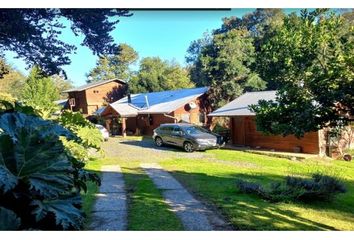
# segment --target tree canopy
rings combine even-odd
[[[67,93],[63,93],[63,91],[73,88],[74,86],[72,82],[72,81],[65,79],[62,77],[58,75],[54,75],[50,77],[53,83],[59,94],[59,98],[62,99],[66,99],[68,98],[68,94]]]
[[[116,24],[119,22],[118,18],[131,16],[128,10],[116,9],[0,9],[0,58],[5,51],[12,51],[16,52],[18,57],[24,59],[30,68],[35,65],[39,65],[48,76],[62,72],[62,66],[70,63],[69,54],[76,50],[75,46],[60,39],[60,34],[65,27],[62,21],[65,18],[71,25],[71,29],[76,36],[81,34],[85,36],[81,45],[89,47],[95,55],[111,54],[117,47],[112,36],[110,34],[115,28]],[[2,75],[3,67],[0,61],[0,79]]]
[[[21,89],[22,91],[25,81],[26,77],[20,72],[12,67],[6,64],[4,60],[0,59],[0,63],[1,61],[6,65],[7,69],[7,73],[3,75],[2,79],[0,79],[0,92],[2,93],[11,95],[12,97],[19,98],[21,94]]]
[[[25,83],[21,98],[27,105],[37,109],[41,110],[41,116],[44,118],[48,118],[58,108],[54,102],[54,101],[59,99],[59,92],[52,79],[48,77],[46,77],[42,70],[37,66],[32,68],[30,73]]]
[[[256,9],[256,10],[240,18],[234,16],[223,19],[223,23],[220,28],[216,29],[210,34],[206,34],[200,39],[192,42],[187,51],[186,60],[189,66],[192,81],[199,86],[210,86],[210,91],[213,107],[218,107],[236,98],[246,91],[262,90],[266,89],[273,88],[274,84],[268,79],[262,75],[263,71],[258,71],[262,63],[259,59],[260,48],[266,39],[270,38],[274,33],[276,29],[282,26],[285,13],[280,9]]]
[[[138,54],[132,47],[127,44],[120,44],[117,48],[114,54],[105,55],[99,58],[97,62],[96,67],[91,70],[87,75],[88,79],[87,82],[93,82],[111,79],[116,78],[124,80],[129,81],[131,75],[131,71],[130,66],[135,63],[138,59]]]
[[[293,14],[286,17],[283,26],[276,30],[274,36],[268,39],[262,47],[260,55],[263,64],[262,68],[263,74],[276,83],[278,91],[276,102],[268,101],[262,101],[259,105],[253,107],[257,117],[257,125],[260,130],[273,134],[294,134],[299,137],[303,136],[305,132],[314,131],[327,126],[337,126],[346,123],[354,113],[354,40],[354,28],[349,19],[326,9],[319,9],[312,11],[303,10],[300,16]]]
[[[132,78],[129,82],[129,89],[131,93],[148,92],[160,91],[177,89],[182,88],[189,88],[195,86],[190,80],[187,70],[183,68],[178,64],[174,62],[165,61],[157,57],[146,57],[141,60],[139,70]]]
[[[192,81],[199,86],[210,86],[210,100],[214,107],[219,107],[239,96],[246,90],[261,90],[266,87],[266,83],[259,77],[257,73],[252,70],[252,64],[254,64],[256,55],[252,37],[250,35],[249,31],[243,30],[233,29],[224,33],[219,33],[193,43],[189,49],[189,55],[187,58],[191,64],[190,68]]]

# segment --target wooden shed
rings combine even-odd
[[[258,104],[258,100],[275,100],[276,96],[276,91],[263,91],[259,92],[247,92],[231,102],[209,114],[209,116],[216,117],[230,117],[230,127],[232,144],[239,146],[248,146],[248,147],[282,151],[295,152],[299,151],[305,153],[318,154],[322,155],[325,154],[325,149],[323,145],[323,135],[322,130],[320,131],[306,133],[303,138],[298,138],[292,135],[286,136],[284,137],[280,135],[267,135],[257,130],[255,120],[255,113],[248,109],[250,105]]]

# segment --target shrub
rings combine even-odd
[[[259,184],[249,182],[241,180],[238,180],[236,184],[240,192],[251,194],[255,194],[260,197],[266,200],[274,202],[285,201],[300,201],[304,202],[321,201],[328,201],[333,200],[337,193],[345,193],[346,189],[343,183],[338,179],[334,177],[328,176],[318,173],[312,175],[312,179],[305,179],[297,177],[287,176],[285,182],[282,183],[278,182],[273,182],[268,190]]]
[[[58,119],[58,123],[64,127],[72,131],[80,140],[76,141],[85,148],[95,148],[96,150],[100,150],[103,139],[102,135],[99,130],[80,113],[78,112],[73,112],[66,110],[61,113]],[[71,146],[75,148],[74,144]],[[79,151],[77,148],[75,151]]]
[[[84,217],[81,207],[82,202],[80,194],[81,189],[86,190],[86,180],[98,181],[97,176],[86,172],[83,168],[85,164],[82,160],[70,155],[60,140],[60,136],[68,140],[74,140],[78,138],[70,131],[52,121],[44,120],[39,117],[16,112],[0,113],[0,225],[2,230],[29,229],[51,229],[55,230],[78,229],[83,227]]]

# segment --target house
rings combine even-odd
[[[107,103],[113,102],[125,96],[127,90],[127,86],[126,82],[120,79],[112,79],[91,83],[64,91],[64,93],[68,93],[68,102],[67,106],[73,111],[80,111],[85,115],[89,115],[98,110],[102,106]]]
[[[210,113],[206,96],[207,87],[202,87],[200,88],[184,89],[156,92],[132,94],[117,101],[110,104],[106,107],[100,109],[95,113],[100,116],[105,120],[107,129],[113,134],[121,134],[124,136],[128,133],[139,135],[152,135],[154,129],[163,123],[186,122],[201,125],[207,124],[207,114]]]
[[[299,151],[305,153],[317,154],[324,155],[326,151],[326,147],[324,142],[324,134],[322,130],[314,132],[308,132],[300,139],[292,135],[286,136],[284,137],[280,135],[266,135],[256,129],[255,117],[255,113],[250,110],[248,106],[258,104],[259,100],[276,100],[276,91],[262,91],[260,92],[248,92],[244,94],[222,107],[209,114],[209,116],[216,117],[226,117],[230,118],[231,138],[233,145],[246,146],[257,148],[272,149],[276,150],[293,152],[294,151]]]

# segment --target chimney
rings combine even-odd
[[[147,108],[149,108],[149,104],[148,97],[149,96],[145,95],[145,99]]]

